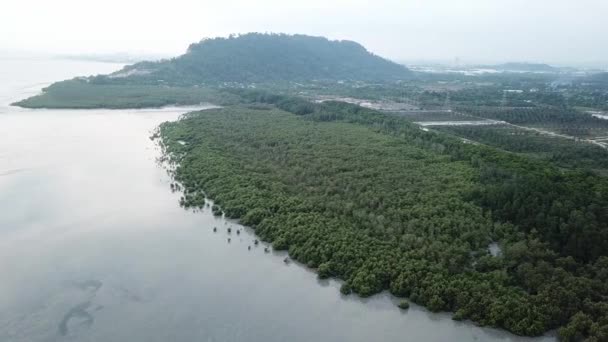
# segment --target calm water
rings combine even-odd
[[[178,206],[179,194],[170,192],[167,173],[154,162],[159,152],[149,139],[150,131],[163,121],[176,119],[184,109],[142,110],[26,110],[7,106],[10,102],[35,93],[48,82],[83,74],[104,73],[117,69],[119,65],[55,61],[0,61],[0,294],[0,341],[295,341],[515,341],[526,340],[505,333],[452,321],[447,314],[432,314],[416,306],[403,313],[395,305],[395,299],[385,294],[362,300],[354,296],[342,297],[336,281],[320,281],[307,269],[294,263],[284,264],[284,254],[264,253],[263,245],[247,250],[254,236],[247,230],[228,241],[227,227],[238,228],[237,224],[213,217],[208,209],[197,213],[185,211]]]

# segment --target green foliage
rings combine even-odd
[[[298,113],[301,100],[257,92],[253,94],[239,94],[250,102],[279,105],[300,115],[260,106],[231,107],[189,114],[180,121],[161,125],[161,134],[166,152],[179,164],[175,178],[186,187],[185,205],[199,206],[205,198],[198,195],[203,191],[227,212],[236,207],[237,217],[255,226],[256,234],[278,247],[288,249],[291,257],[319,270],[320,277],[334,276],[346,280],[340,292],[368,296],[386,289],[434,311],[454,311],[456,319],[470,319],[481,324],[499,327],[524,335],[536,335],[560,326],[597,339],[606,332],[608,264],[606,241],[606,180],[589,173],[562,171],[549,164],[482,146],[466,144],[442,134],[424,131],[400,118],[342,103],[308,104],[307,114]],[[486,248],[491,241],[499,241],[504,253],[496,257],[490,256]],[[568,324],[579,311],[589,317],[591,324]]]
[[[321,264],[320,264],[317,270],[317,271],[319,278],[324,279],[328,278],[332,276],[332,272],[331,265],[329,262],[325,262]]]
[[[44,89],[43,93],[13,104],[28,108],[73,108],[77,109],[104,108],[118,109],[123,108],[139,108],[160,107],[174,105],[198,105],[202,103],[226,104],[235,103],[238,98],[214,89],[198,87],[175,87],[140,85],[104,85],[94,84],[82,79],[74,79],[55,83]]]
[[[537,237],[548,243],[552,249],[564,256],[571,256],[583,262],[589,262],[608,254],[608,191],[608,184],[607,180],[587,172],[578,171],[565,173],[553,168],[515,172],[511,170],[500,170],[494,165],[486,165],[481,168],[481,181],[484,185],[471,194],[471,198],[482,206],[491,209],[494,218],[503,221],[515,223],[525,232]]]
[[[398,305],[399,308],[403,310],[405,310],[409,309],[410,305],[408,301],[406,300],[401,300]]]
[[[263,219],[267,217],[271,214],[269,210],[261,208],[255,208],[250,210],[246,214],[243,218],[242,216],[241,222],[245,225],[251,226],[255,227],[258,224],[263,221]]]
[[[575,141],[561,137],[551,136],[537,132],[517,128],[505,125],[492,125],[490,126],[450,126],[432,127],[436,130],[453,134],[470,140],[497,147],[509,151],[540,158],[550,161],[561,167],[572,169],[578,168],[599,169],[608,169],[608,150],[587,142]]]
[[[552,131],[566,134],[578,137],[583,137],[600,135],[608,133],[608,120],[597,118],[587,113],[583,113],[570,108],[564,108],[549,106],[545,106],[517,108],[484,107],[477,106],[473,107],[459,107],[458,110],[474,116],[505,121],[514,124],[525,125],[542,128]]]
[[[198,84],[259,83],[283,81],[322,80],[393,80],[411,78],[411,73],[405,67],[372,54],[359,44],[351,41],[331,41],[325,38],[300,35],[250,33],[242,35],[223,38],[205,39],[198,43],[190,45],[186,54],[172,59],[155,62],[144,62],[125,67],[118,75],[128,75],[121,78],[99,78],[93,82],[105,83],[193,85]]]
[[[216,216],[220,216],[222,215],[222,211],[220,207],[218,205],[214,204],[212,207],[212,213]]]
[[[352,289],[350,285],[351,284],[345,283],[343,284],[342,284],[340,288],[340,292],[344,295],[348,295],[348,294],[352,293]]]

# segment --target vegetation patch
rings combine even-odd
[[[320,277],[338,277],[345,281],[340,292],[368,296],[386,289],[434,311],[453,311],[456,319],[470,319],[480,324],[500,327],[521,335],[538,335],[550,329],[564,327],[561,331],[563,338],[580,334],[602,340],[608,331],[608,284],[607,185],[605,179],[588,173],[563,171],[547,163],[487,147],[464,144],[458,139],[432,132],[424,132],[404,119],[342,103],[314,104],[291,98],[256,92],[245,97],[250,101],[275,107],[236,106],[193,113],[176,122],[162,124],[160,132],[165,150],[179,165],[174,177],[185,186],[184,205],[203,206],[206,195],[212,198],[228,217],[238,218],[276,248],[288,250],[291,257],[317,270]],[[491,256],[487,245],[498,240],[503,250],[499,256]]]
[[[432,129],[448,133],[474,141],[503,149],[509,151],[543,159],[550,161],[561,167],[572,169],[580,168],[593,169],[602,171],[608,169],[608,150],[599,146],[583,141],[578,141],[557,136],[552,136],[542,133],[506,125],[490,125],[486,126],[448,126],[434,127]]]
[[[131,108],[147,108],[169,106],[183,106],[198,105],[202,103],[210,103],[221,105],[234,103],[239,99],[220,90],[201,87],[175,87],[151,85],[132,85],[98,84],[92,83],[86,79],[75,79],[55,83],[44,89],[42,93],[15,103],[13,105],[29,108],[64,108],[81,109],[104,108],[116,109]]]

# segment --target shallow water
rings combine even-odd
[[[50,81],[83,74],[107,72],[117,69],[118,65],[53,61],[1,61],[0,67],[0,159],[0,341],[326,341],[514,341],[527,340],[502,332],[451,320],[448,314],[434,314],[414,305],[404,313],[395,306],[396,300],[385,293],[368,299],[340,295],[338,281],[318,281],[313,272],[295,263],[284,264],[284,253],[264,253],[264,244],[256,247],[252,244],[254,237],[248,229],[212,216],[209,209],[194,213],[180,208],[178,202],[180,194],[171,192],[166,171],[155,163],[160,152],[148,136],[160,122],[176,119],[185,109],[138,110],[30,110],[8,107],[7,103],[36,92]],[[234,229],[243,229],[238,236]]]

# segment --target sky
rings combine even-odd
[[[608,0],[297,0],[164,0],[3,0],[0,9],[0,51],[11,51],[62,54],[95,53],[110,53],[151,54],[171,56],[183,53],[189,44],[207,37],[226,36],[232,33],[261,32],[298,33],[358,41],[374,53],[393,60],[406,62],[425,61],[472,63],[506,62],[511,61],[544,62],[561,65],[608,65]]]

